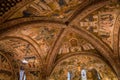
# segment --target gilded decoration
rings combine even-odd
[[[81,36],[76,33],[72,32],[67,32],[67,33],[64,37],[62,43],[58,54],[60,55],[63,54],[72,53],[77,52],[88,51],[96,49],[88,42],[81,37]]]
[[[28,71],[26,75],[27,79],[28,80],[40,80],[41,75],[40,77],[40,71]]]
[[[40,56],[45,58],[50,50],[56,39],[60,31],[60,28],[56,26],[59,26],[57,25],[51,25],[47,24],[49,25],[45,24],[47,25],[36,26],[32,27],[34,26],[30,26],[29,29],[27,26],[21,29],[20,32],[21,34],[31,37],[34,41],[38,42],[36,43],[40,45],[39,46],[41,53],[40,55],[42,55]]]
[[[113,32],[116,19],[119,13],[119,8],[120,8],[119,4],[111,3],[109,4],[108,4],[101,8],[95,11],[90,14],[85,18],[81,21],[79,22],[79,26],[86,29],[87,30],[97,36],[108,45],[112,48],[113,48]]]
[[[4,58],[3,54],[2,56],[0,51],[0,53],[0,80],[12,80],[12,69],[10,65],[10,63],[6,58],[5,56]]]
[[[24,65],[23,64],[24,68],[28,69],[29,67],[29,70],[35,69],[39,69],[41,64],[40,61],[41,60],[38,60],[36,51],[34,49],[30,44],[26,42],[19,39],[8,39],[6,40],[2,40],[0,43],[0,45],[5,46],[7,43],[7,46],[2,49],[4,50],[8,50],[7,53],[9,52],[9,54],[7,54],[8,56],[14,58],[12,60],[14,68],[19,68],[21,66],[20,63],[21,64],[23,60],[25,60],[29,63]],[[9,46],[11,50],[12,49],[13,50],[9,51]],[[19,64],[19,67],[18,66],[17,64]]]
[[[50,80],[59,80],[57,79],[61,80],[65,80],[69,77],[67,76],[69,71],[71,74],[71,79],[74,80],[81,80],[81,72],[84,68],[87,72],[87,77],[88,79],[86,80],[97,80],[99,79],[95,79],[94,73],[93,75],[91,71],[93,69],[94,69],[98,72],[102,80],[118,80],[108,65],[107,65],[102,61],[97,58],[89,56],[75,56],[68,58],[64,60],[57,64],[57,65],[54,69],[50,77]]]
[[[61,19],[66,18],[72,14],[74,12],[78,5],[81,5],[83,2],[83,0],[36,0],[28,4],[24,7],[22,8],[11,17],[10,19],[21,17],[38,16],[41,17],[50,17],[57,18]]]
[[[62,25],[56,24],[42,23],[39,25],[35,25],[31,26],[31,25],[24,26],[17,28],[12,29],[10,32],[10,30],[6,31],[8,32],[4,34],[4,32],[2,35],[3,37],[8,36],[14,36],[21,35],[21,38],[25,36],[26,37],[36,43],[34,44],[37,45],[38,45],[40,53],[39,51],[39,54],[44,60],[52,47],[57,38],[57,36],[60,34],[61,28],[60,26]],[[23,43],[23,45],[22,47],[26,49],[32,48],[31,49],[31,51],[35,51],[35,49],[33,49],[29,43]],[[20,45],[22,45],[21,42],[13,41],[13,42],[17,44],[18,43]],[[5,46],[1,45],[1,49]],[[9,47],[7,50],[8,50],[10,51],[11,49],[9,50]],[[25,53],[26,53],[24,50],[22,51]],[[29,49],[28,51],[30,53],[31,53]],[[13,47],[14,47],[15,46],[13,43]],[[23,53],[20,51],[17,52],[19,52]],[[10,43],[12,44],[11,41]],[[16,52],[17,50],[18,50],[17,48]],[[10,49],[11,47],[12,48],[11,46]]]
[[[81,80],[81,71],[86,69],[87,73],[87,80],[96,80],[96,73],[98,73],[101,80],[116,80],[120,79],[120,68],[119,70],[120,64],[118,58],[115,54],[119,51],[119,59],[120,57],[120,34],[116,33],[115,25],[119,26],[117,20],[118,20],[118,16],[120,12],[120,3],[114,3],[120,0],[97,0],[99,1],[93,0],[32,0],[1,0],[0,3],[2,3],[0,6],[0,51],[2,54],[0,52],[0,80],[18,80],[19,76],[19,72],[22,66],[25,72],[26,80],[67,80],[69,71],[71,75],[71,80]],[[117,45],[116,53],[114,50],[114,46],[115,42]],[[119,45],[115,37],[119,35]]]

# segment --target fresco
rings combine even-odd
[[[94,50],[94,47],[92,45],[82,38],[81,39],[81,35],[80,37],[79,34],[71,32],[68,32],[64,37],[62,43],[58,54],[60,55],[68,53],[80,52],[85,51]]]
[[[41,64],[40,61],[39,59],[38,61],[37,54],[35,54],[36,52],[34,48],[28,43],[19,39],[6,39],[8,40],[3,40],[4,43],[8,45],[8,46],[14,48],[12,50],[14,51],[10,53],[12,54],[9,53],[8,56],[11,57],[12,57],[13,67],[16,69],[18,69],[20,65],[17,64],[21,64],[22,60],[24,59],[29,63],[25,65],[24,65],[27,69],[29,66],[29,70],[30,68],[33,69],[31,68],[35,69],[38,68],[39,69]],[[6,51],[6,48],[5,49]]]
[[[50,17],[57,18],[61,19],[66,18],[74,12],[78,5],[82,4],[84,0],[36,0],[31,3],[27,5],[14,14],[10,19],[21,17],[38,16],[43,17]]]
[[[12,76],[10,75],[12,75],[11,72],[2,70],[0,70],[0,80],[12,80]]]
[[[25,59],[28,63],[23,65],[26,70],[29,69],[27,70],[38,69],[39,71],[41,63],[39,61],[36,57],[32,56],[33,57],[25,57]]]
[[[4,70],[11,70],[11,67],[8,65],[10,65],[8,61],[4,56],[0,54],[0,68]]]
[[[1,41],[0,42],[0,50],[2,51],[9,52],[13,52],[13,48],[8,45],[6,47],[6,43],[5,43]],[[10,54],[10,56],[14,56],[12,55]]]
[[[83,28],[84,28],[90,32],[95,34],[97,36],[112,48],[113,48],[113,34],[114,26],[117,15],[118,15],[120,6],[117,4],[112,3],[103,7],[98,10],[97,10],[90,14],[85,18],[81,21],[80,20],[80,24],[79,26]]]
[[[4,56],[0,54],[0,80],[12,80],[12,70],[8,61]]]
[[[9,45],[8,46],[8,47],[6,45],[6,48],[8,48],[11,47],[14,53],[15,54],[10,54],[10,56],[19,57],[26,56],[30,55],[29,56],[34,54],[34,50],[32,50],[33,48],[30,44],[26,42],[19,39],[6,39],[8,40],[4,40],[1,42]],[[3,45],[4,45],[5,44],[3,44]]]
[[[40,80],[40,76],[41,78],[40,73],[39,71],[29,71],[27,75],[26,73],[27,80]]]
[[[55,68],[52,73],[49,80],[59,80],[57,79],[62,80],[67,80],[67,73],[70,72],[71,74],[71,80],[81,80],[81,76],[80,73],[81,75],[81,70],[85,69],[87,72],[87,76],[88,80],[95,80],[94,77],[91,77],[91,71],[89,71],[93,69],[97,70],[100,75],[102,79],[103,80],[118,80],[114,74],[111,70],[107,65],[97,58],[90,56],[74,56],[69,58],[68,58],[59,63]]]
[[[29,26],[29,29],[28,26],[25,27],[20,30],[19,30],[22,35],[25,35],[30,37],[38,43],[40,48],[41,54],[40,54],[44,59],[51,48],[56,38],[60,31],[60,28],[55,27],[59,25],[49,25],[48,27],[47,23],[45,26],[45,24],[40,26],[36,26],[32,27],[34,26]]]
[[[19,60],[13,59],[12,58],[13,68],[17,70],[19,67]]]
[[[26,72],[27,71],[30,72],[30,76],[28,77],[28,74],[27,77],[28,78],[30,77],[31,78],[27,80],[39,80],[39,70],[41,69],[41,65],[40,61],[35,53],[36,53],[35,49],[28,43],[19,39],[13,39],[15,38],[11,39],[3,40],[2,42],[13,48],[13,53],[9,54],[11,53],[4,53],[6,54],[11,58],[12,56],[12,62],[14,69],[16,72],[16,76],[18,76],[17,71],[18,73],[18,68],[19,70],[20,66],[23,66]],[[6,60],[6,58],[5,60],[2,56],[1,58],[2,64],[0,64],[0,67],[1,65],[3,69],[4,67],[6,71],[7,70],[9,71],[11,69],[9,65]],[[11,77],[6,77],[10,75],[8,75],[2,72],[2,75],[0,72],[0,79],[7,80],[12,80]],[[27,63],[23,62],[24,59]],[[29,71],[33,71],[33,73],[32,73]]]

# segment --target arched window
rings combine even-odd
[[[87,76],[86,73],[88,72],[84,69],[82,69],[81,72],[81,80],[87,80]]]
[[[67,80],[71,80],[71,73],[69,71],[67,75]]]
[[[25,72],[22,66],[21,65],[20,72],[20,79],[18,80],[26,80],[26,77]]]

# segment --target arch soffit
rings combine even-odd
[[[10,22],[9,21],[7,23],[5,23],[6,24],[0,25],[0,28],[2,28],[2,26],[7,27],[9,25],[10,27],[11,23],[14,23],[15,24],[15,23],[18,24],[19,23],[19,24],[24,22],[33,21],[35,20],[36,21],[40,20],[40,21],[43,20],[43,19],[40,18],[35,18],[33,17],[33,18],[22,18],[22,19],[18,19],[18,21],[16,20],[15,21],[11,21]],[[103,3],[100,3],[94,6],[93,6],[86,10],[85,10],[85,12],[87,12],[87,14],[86,15],[84,15],[84,18],[85,16],[93,11],[100,8],[101,7],[108,3],[108,1]],[[72,25],[74,23],[74,21],[76,22],[76,20],[78,17],[71,22],[70,25]],[[77,15],[81,17],[82,16],[82,18],[81,19],[83,19],[83,15],[80,14],[80,15]],[[45,19],[45,21],[50,21]],[[53,22],[55,22],[54,19]],[[94,7],[94,9],[93,8]],[[92,8],[92,9],[91,8]],[[91,9],[91,10],[90,9]],[[92,10],[92,11],[91,10]],[[84,12],[84,11],[83,11]],[[51,20],[52,21],[52,20]],[[57,22],[57,21],[56,21]],[[20,23],[19,22],[20,22]],[[61,23],[61,22],[60,22]],[[64,24],[64,23],[63,23]],[[9,24],[10,24],[10,25]]]
[[[1,39],[13,38],[17,38],[28,42],[29,43],[34,47],[38,54],[40,56],[41,50],[40,52],[39,44],[34,40],[30,37],[28,36],[22,35],[16,34],[18,35],[14,34],[9,35],[10,32],[8,30],[8,33],[5,32],[1,33],[1,37],[2,35]],[[12,24],[10,28],[10,29],[15,31],[17,28],[29,25],[32,26],[40,26],[40,25],[45,23],[47,25],[45,26],[51,25],[57,25],[55,26],[61,29],[60,35],[59,33],[58,38],[62,33],[64,29],[65,27],[66,29],[66,26],[62,24],[58,23],[53,23],[55,22],[50,23],[52,22],[47,22],[41,21],[41,23],[38,22],[40,21],[35,22],[37,21],[31,20],[34,21],[30,24],[26,22],[19,25],[19,24],[14,26],[14,28],[12,28]],[[57,39],[56,39],[52,46],[53,48],[55,43],[56,43]],[[42,60],[44,62],[45,62],[43,58]],[[20,21],[15,21],[18,22]],[[22,19],[21,21],[23,21]],[[13,25],[14,25],[14,24],[13,23]],[[51,27],[52,27],[53,26],[51,26]],[[5,35],[6,35],[6,36],[5,37]],[[42,57],[40,57],[40,58],[41,58]]]
[[[66,33],[70,31],[76,32],[77,33],[86,40],[88,41],[88,39],[91,44],[92,42],[92,44],[101,54],[100,55],[104,56],[108,61],[111,65],[116,65],[112,59],[112,57],[110,57],[109,53],[113,53],[112,52],[108,47],[102,47],[106,45],[98,39],[96,37],[89,33],[83,30],[78,29],[74,29],[76,28],[74,27],[69,26],[69,28],[65,30],[65,34]],[[55,61],[59,46],[61,45],[62,39],[64,35],[62,35],[59,39],[61,40],[55,44],[58,45],[52,50],[54,51],[50,53],[53,54],[49,57],[51,57],[49,61],[48,65],[51,65],[51,67],[54,62]],[[116,71],[117,71],[115,66],[113,66]]]
[[[60,64],[58,63],[60,63],[68,58],[76,56],[90,56],[102,61],[103,63],[109,66],[115,75],[117,75],[116,71],[115,71],[111,65],[106,62],[106,60],[101,58],[101,56],[94,54],[92,53],[94,52],[80,52],[82,53],[72,54],[69,55],[68,53],[67,55],[63,56],[57,60],[55,64],[53,65],[53,69],[51,71],[51,75],[53,73],[56,66]],[[92,54],[89,54],[90,53]]]
[[[20,35],[8,35],[0,38],[0,41],[12,39],[18,39],[28,43],[35,49],[36,53],[37,54],[35,54],[41,64],[43,64],[43,61],[40,55],[40,50],[39,52],[38,45],[34,42],[35,41],[30,38],[26,36]],[[15,59],[17,59],[16,57]]]
[[[29,3],[36,1],[34,0],[22,0],[22,1],[17,4],[17,5],[13,7],[1,17],[0,16],[1,23],[5,21],[10,17],[16,12],[22,8],[20,7],[23,7],[27,5],[27,4],[31,4]],[[94,0],[91,1],[87,0],[85,2],[84,0],[82,4],[78,6],[79,8],[75,9],[75,12],[74,10],[72,14],[73,16],[74,12],[75,14],[78,9],[81,9],[91,4],[92,3],[96,3],[96,1]],[[68,19],[72,16],[69,16],[68,18],[64,20],[64,21],[68,21],[66,20]],[[58,20],[62,22],[63,20],[61,19]],[[59,19],[54,19],[57,20]],[[50,19],[50,18],[49,17],[49,19]]]
[[[39,22],[40,21],[35,19],[35,18],[32,18],[29,20],[27,19],[27,20],[23,20],[27,18],[23,18],[19,21],[19,18],[18,21],[17,20],[15,22],[14,21],[10,21],[9,24],[12,22],[12,23],[17,23],[21,21],[22,22],[22,24],[17,24],[15,25],[13,24],[11,25],[11,26],[8,27],[12,27],[12,25],[16,26],[17,28],[18,26],[24,26],[24,25],[28,25],[29,23],[28,21],[30,21],[30,22],[32,21],[32,23],[29,24],[36,24],[37,25],[37,24],[46,23],[44,21],[40,20],[41,21],[41,23]],[[63,24],[57,23],[56,22],[52,22],[52,24],[59,24],[60,25],[63,25],[59,27],[65,28],[66,29],[64,35],[61,36],[61,41],[63,36],[65,35],[65,33],[67,33],[67,28],[69,28],[70,30],[73,30],[75,32],[79,33],[81,36],[83,36],[84,37],[84,35],[81,35],[81,33],[80,33],[81,31],[80,31],[74,28],[74,27],[68,26],[68,27],[66,27],[66,25]],[[103,55],[107,57],[107,59],[110,59],[108,61],[111,62],[111,64],[114,64],[114,62],[109,55],[107,51],[107,55],[106,52],[104,52],[105,51],[105,49],[103,49],[103,46],[101,48],[98,49],[102,49],[98,51],[101,51],[103,53]],[[57,47],[53,49],[53,51],[50,54],[53,54],[51,56],[52,57],[56,55],[56,52],[58,51],[58,48]],[[94,46],[97,46],[99,44],[97,43],[97,45],[96,44],[94,45],[94,42],[96,43],[96,40],[93,41],[93,40],[91,40],[89,39],[89,41],[92,41]],[[82,31],[82,34],[86,33],[87,32],[87,36],[86,39],[88,39],[89,36],[88,36],[88,34],[90,34],[90,33],[88,33],[87,31],[86,32]],[[50,60],[51,62],[47,64],[51,65],[51,63],[53,63],[55,59],[52,60],[52,62],[51,59]],[[59,40],[56,41],[57,42],[57,45],[60,45],[60,42],[58,42]],[[6,25],[6,24],[1,25],[3,27],[3,25],[6,25],[6,26],[4,26],[4,27],[7,27],[8,24]],[[112,51],[107,48],[110,53],[113,53],[111,52]],[[104,43],[100,43],[100,45],[104,45]],[[51,22],[49,22],[47,21],[48,23],[51,23]],[[97,38],[94,36],[94,38]],[[97,39],[98,41],[99,39]],[[49,59],[48,60],[49,61]],[[70,28],[69,27],[70,27]],[[93,35],[92,35],[93,36]],[[60,38],[59,39],[60,39]],[[90,42],[91,43],[91,42]],[[56,45],[56,44],[55,44]],[[104,52],[104,53],[103,52]]]
[[[21,23],[23,23],[23,22],[27,22],[27,21],[34,21],[35,20],[35,21],[39,21],[40,20],[41,22],[43,21],[41,19],[36,19],[36,18],[29,18],[30,19],[26,18],[26,19],[24,18],[24,19],[21,19]],[[6,24],[0,25],[2,27],[4,25],[5,26],[6,25],[6,28],[8,24],[11,24],[11,22],[14,23],[14,21],[10,21],[10,22],[8,22],[8,24],[6,25]],[[18,21],[16,20],[16,26],[18,23],[17,22],[20,22],[20,21]],[[73,22],[70,23],[71,26],[71,23],[73,23]],[[105,4],[108,3],[106,2]],[[48,20],[48,22],[50,21]],[[81,18],[81,19],[83,19]],[[98,8],[97,8],[98,9]],[[24,19],[25,19],[25,20]],[[46,21],[46,20],[45,21]],[[74,21],[74,20],[73,21]],[[12,25],[11,26],[12,26]],[[111,52],[111,51],[110,51]]]
[[[116,20],[114,30],[113,36],[114,38],[114,46],[113,44],[114,47],[113,48],[115,56],[118,57],[120,55],[119,50],[119,42],[120,30],[120,14],[119,14]]]
[[[12,60],[13,57],[7,55],[9,54],[13,54],[10,52],[5,52],[4,50],[0,50],[1,53],[5,55],[3,56],[7,56],[5,57],[8,58],[8,59],[11,64],[13,72],[16,73],[14,72],[20,70],[18,69],[19,68],[19,64],[20,63],[14,63],[18,66],[17,70],[16,68],[12,67],[14,66],[13,59]],[[7,53],[7,54],[6,55],[6,53]]]
[[[97,4],[92,5],[87,8],[80,13],[79,13],[73,16],[76,16],[71,18],[73,19],[70,20],[70,24],[68,25],[78,25],[79,22],[77,22],[83,19],[88,15],[93,12],[99,9],[107,4],[111,3],[110,2],[109,0],[105,0],[107,1],[100,2]],[[77,12],[77,11],[76,10],[76,12]]]
[[[108,1],[100,2],[101,3],[95,4],[95,5],[92,5],[85,9],[84,11],[81,12],[82,12],[77,14],[74,18],[72,18],[72,20],[71,20],[69,25],[73,25],[74,26],[75,25],[75,26],[78,26],[79,28],[81,27],[79,27],[80,24],[80,21],[83,21],[84,22],[84,21],[87,22],[87,21],[85,21],[85,19],[88,19],[86,18],[88,15],[93,15],[91,13],[93,13],[94,11],[96,11],[102,8],[102,7],[104,7],[105,5],[107,5],[107,4],[111,4],[111,1],[109,0]],[[111,48],[111,51],[113,47],[115,49],[114,46],[116,46],[113,44],[114,43],[111,37],[111,42],[110,42],[107,40],[107,42],[104,41],[104,40],[102,40],[102,37],[99,36],[95,33],[95,36],[96,36],[101,39],[106,45],[106,46],[108,46],[109,48]],[[117,1],[113,1],[114,4],[118,4],[116,3]],[[114,33],[113,34],[115,35],[116,32],[115,32],[115,30],[113,31]],[[94,25],[94,21],[92,21]],[[112,34],[112,30],[110,34]],[[94,34],[94,32],[90,32]],[[116,12],[117,15],[119,14]],[[117,29],[115,28],[118,33]],[[89,33],[90,31],[87,30]],[[95,17],[96,15],[94,15]],[[81,22],[81,24],[83,23]],[[89,25],[90,23],[88,23]],[[97,19],[97,18],[94,18]],[[115,21],[116,22],[116,20]],[[94,27],[96,27],[94,26]],[[112,35],[111,36],[112,37]],[[101,13],[102,13],[102,12]],[[85,19],[84,18],[85,18]],[[83,20],[84,19],[84,20]],[[88,22],[89,22],[89,21]],[[86,23],[87,24],[87,23]],[[95,24],[96,24],[96,23]],[[99,25],[99,24],[98,24]],[[86,28],[85,29],[86,29]],[[109,37],[110,38],[110,37]],[[109,42],[109,43],[108,42]],[[112,55],[112,54],[111,54]]]
[[[80,21],[86,17],[86,16],[95,11],[101,8],[107,4],[111,3],[109,2],[111,1],[104,1],[106,2],[101,2],[101,3],[90,6],[86,9],[77,15],[76,14],[75,18],[72,19],[69,25],[71,26],[75,26],[79,28],[81,27],[78,27],[79,23],[79,21]],[[106,47],[109,53],[107,54],[109,55],[113,55],[113,50],[107,45],[105,45],[106,43],[105,44],[102,40],[101,43],[104,44],[105,48]],[[117,34],[118,34],[118,30],[120,30],[118,28],[120,27],[117,26],[118,22],[116,22],[114,30],[114,33],[115,37],[114,35],[115,39]],[[118,50],[115,50],[116,49],[117,49],[115,46],[118,46],[116,42],[116,39],[114,41],[115,45],[114,43],[113,47],[114,45],[114,53],[117,51],[118,53]],[[86,31],[87,32],[88,32],[89,35],[90,33],[91,32]],[[83,28],[83,30],[84,30],[84,29]],[[117,37],[118,39],[118,36]],[[96,36],[96,38],[97,38],[97,37]],[[118,42],[118,41],[117,40],[117,42]]]
[[[7,61],[9,64],[12,70],[12,75],[14,72],[14,70],[10,61],[8,57],[1,52],[3,51],[0,51],[0,55],[4,56],[7,60]]]

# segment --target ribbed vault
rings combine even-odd
[[[50,77],[50,79],[58,79],[59,77],[59,80],[66,80],[66,78],[68,71],[71,73],[71,79],[76,80],[80,79],[81,70],[84,69],[88,70],[89,73],[90,71],[90,70],[94,69],[98,71],[100,75],[101,78],[105,80],[106,80],[109,75],[109,78],[107,79],[116,79],[116,77],[113,73],[112,74],[110,69],[105,63],[104,65],[104,61],[103,63],[99,58],[95,56],[85,55],[74,55],[74,56],[61,60],[63,61],[58,62],[52,73]],[[92,74],[91,76],[88,72],[87,74],[90,76],[86,77],[89,79],[94,76]]]
[[[111,72],[119,78],[120,76],[120,56],[119,58],[120,52],[119,50],[120,46],[120,27],[119,20],[120,22],[119,10],[120,6],[119,1],[115,0],[97,0],[99,1],[91,0],[54,0],[56,1],[50,0],[28,0],[26,1],[24,0],[17,3],[17,1],[15,6],[11,7],[11,9],[7,11],[3,11],[1,16],[0,19],[1,20],[0,25],[0,48],[1,54],[2,54],[7,57],[13,67],[12,71],[13,71],[14,75],[18,75],[19,70],[21,66],[25,69],[27,76],[32,76],[28,78],[31,80],[43,79],[47,79],[56,68],[57,64],[67,58],[78,55],[79,56],[84,55],[88,56],[88,55],[97,57],[102,60],[101,64],[102,62],[109,67]],[[22,60],[27,60],[29,64],[24,64],[23,65]],[[6,6],[2,6],[2,8],[7,8]],[[97,58],[94,58],[95,61],[97,61]],[[0,3],[4,4],[6,3],[2,2]],[[89,58],[85,58],[88,60],[89,62]],[[16,65],[18,67],[15,67],[15,63]]]

